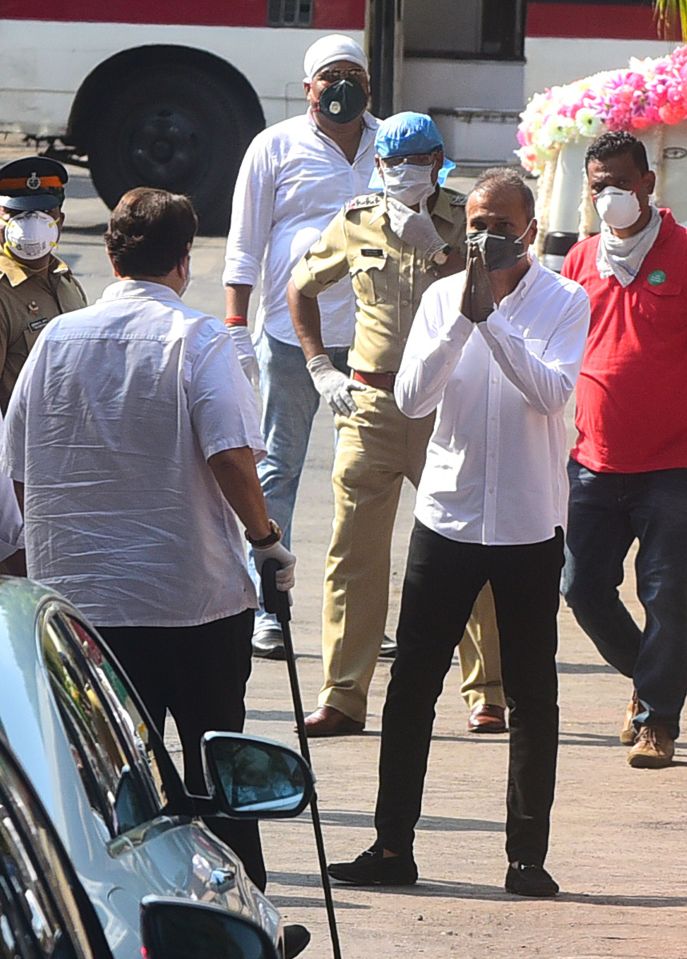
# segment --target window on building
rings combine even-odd
[[[312,25],[313,8],[314,0],[268,0],[268,25],[282,27],[308,27]]]

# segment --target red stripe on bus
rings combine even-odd
[[[526,36],[535,37],[622,39],[658,39],[651,7],[621,4],[576,3],[548,3],[534,1],[527,4]]]
[[[65,22],[129,23],[134,24],[263,27],[267,26],[268,0],[194,0],[190,3],[165,0],[109,0],[101,5],[89,0],[34,0],[28,6],[24,0],[3,0],[1,19]],[[366,0],[313,0],[314,10],[312,29],[364,30]]]

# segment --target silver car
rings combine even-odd
[[[94,909],[52,824],[25,773],[0,734],[0,959],[113,959]],[[225,959],[229,956],[245,959],[277,959],[274,945],[265,932],[246,918],[234,915],[217,906],[180,899],[148,896],[141,903],[141,936],[147,959],[186,959],[197,956],[207,959]]]
[[[282,926],[278,911],[250,881],[236,856],[204,824],[199,815],[269,818],[299,815],[312,794],[313,782],[309,769],[298,754],[279,744],[233,734],[213,733],[205,736],[203,745],[211,799],[188,795],[173,762],[124,673],[93,628],[69,602],[52,591],[27,580],[0,578],[0,730],[20,761],[57,832],[96,911],[114,959],[128,959],[141,953],[140,915],[141,901],[150,895],[218,906],[251,920],[264,930],[282,956]]]

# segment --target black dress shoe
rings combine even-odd
[[[284,926],[284,951],[285,959],[293,959],[301,953],[306,948],[310,941],[311,935],[307,928],[302,925],[296,924],[292,924]]]
[[[373,847],[364,852],[351,862],[333,863],[328,866],[328,872],[331,877],[341,881],[357,885],[411,885],[417,882],[418,875],[417,868],[412,856],[402,856],[384,857],[382,851]]]
[[[559,886],[542,866],[520,863],[511,863],[506,874],[505,885],[506,890],[517,895],[536,898],[552,897],[558,894]]]

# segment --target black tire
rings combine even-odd
[[[136,186],[154,186],[190,196],[199,216],[200,232],[211,235],[227,233],[234,182],[243,153],[261,124],[254,111],[241,106],[240,94],[214,75],[195,65],[182,65],[170,63],[130,72],[121,85],[99,101],[98,114],[92,120],[89,148],[90,171],[97,192],[110,208],[114,207],[124,192]]]

